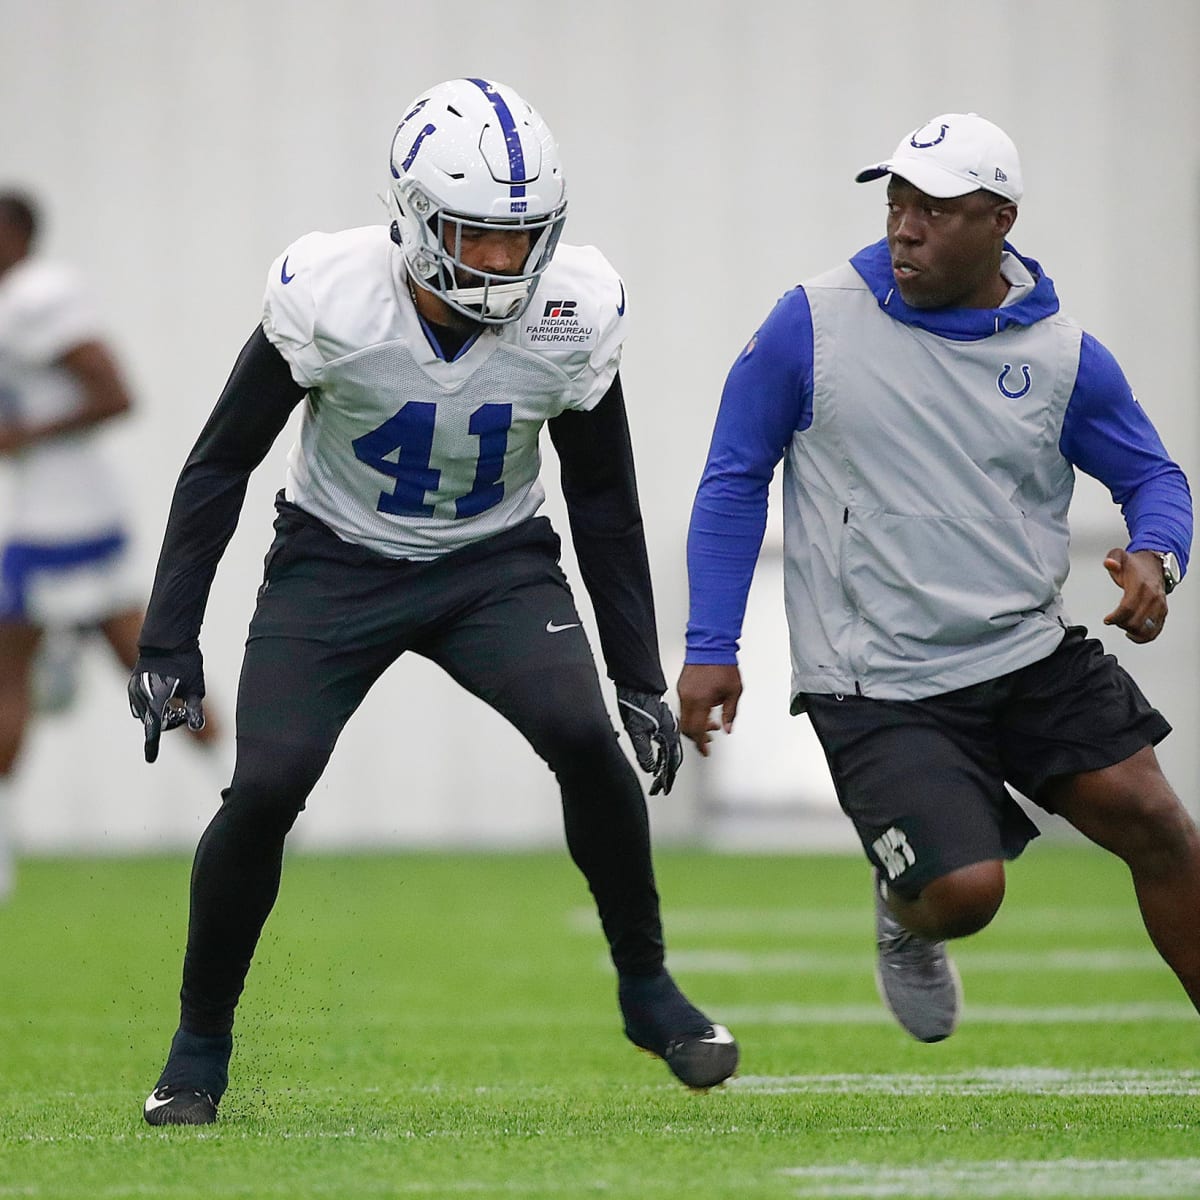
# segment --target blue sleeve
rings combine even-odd
[[[1130,537],[1127,549],[1173,551],[1185,571],[1194,527],[1189,485],[1183,471],[1169,456],[1152,423],[1136,399],[1115,357],[1099,341],[1084,333],[1075,387],[1066,410],[1059,443],[1060,452],[1075,466],[1104,484],[1121,508]]]
[[[687,663],[735,664],[749,589],[765,529],[770,481],[795,432],[808,428],[812,421],[813,339],[810,307],[804,290],[796,287],[781,299],[730,370],[725,384],[708,457],[692,510],[687,549],[690,601],[686,659]]]

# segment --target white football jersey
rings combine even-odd
[[[71,269],[34,258],[21,261],[0,278],[0,421],[39,424],[72,415],[83,403],[83,391],[74,376],[57,362],[63,355],[80,344],[101,338],[100,322],[80,280]],[[9,539],[52,544],[86,539],[118,529],[123,517],[117,483],[95,441],[95,430],[85,429],[42,442],[0,459],[6,478],[3,535]]]
[[[406,287],[403,259],[385,226],[371,226],[332,234],[312,233],[295,242],[271,266],[264,304],[263,331],[289,364],[295,382],[309,390],[299,440],[289,453],[286,497],[330,526],[342,538],[392,558],[431,560],[528,519],[541,507],[539,435],[544,422],[568,409],[587,410],[599,403],[616,374],[625,327],[625,294],[620,278],[596,248],[560,245],[523,316],[515,322],[484,329],[448,362],[427,334]]]

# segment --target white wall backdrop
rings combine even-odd
[[[634,324],[624,365],[669,679],[679,671],[686,610],[683,538],[726,367],[781,292],[882,234],[884,189],[851,182],[858,167],[890,152],[902,133],[940,111],[977,110],[1006,127],[1022,151],[1028,193],[1013,240],[1055,278],[1065,309],[1114,350],[1172,450],[1194,479],[1200,477],[1196,406],[1200,87],[1200,7],[1192,0],[1010,0],[1005,4],[799,0],[612,0],[596,5],[403,4],[392,0],[254,0],[40,0],[0,0],[0,183],[31,187],[46,201],[48,253],[74,261],[90,275],[140,403],[137,415],[107,436],[135,506],[139,564],[148,588],[175,476],[257,315],[267,264],[300,233],[379,221],[389,138],[407,100],[438,79],[472,73],[511,82],[541,110],[561,141],[572,205],[567,240],[599,244],[626,278]],[[300,844],[524,843],[559,839],[557,800],[550,773],[499,719],[416,660],[390,671],[348,729],[296,835]],[[95,649],[87,657],[84,703],[35,729],[21,768],[16,805],[20,839],[29,850],[190,845],[215,805],[222,771],[172,735],[156,768],[145,767],[124,699],[124,678]],[[690,753],[675,793],[651,806],[663,838],[713,837],[712,808],[821,798],[820,774],[804,763],[803,723],[785,720],[784,641],[777,593],[757,598],[745,665],[749,693],[736,741],[717,746],[714,770]],[[241,649],[282,473],[285,437],[252,481],[241,524],[217,576],[203,636],[212,703],[231,716]],[[1161,753],[1181,792],[1197,795],[1197,588],[1182,588],[1166,639],[1143,650],[1106,637],[1178,728]],[[1123,528],[1103,489],[1084,481],[1076,509],[1079,555],[1071,594],[1077,618],[1096,628],[1111,599],[1098,558]]]

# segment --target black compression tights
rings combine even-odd
[[[647,813],[639,781],[620,748],[605,711],[580,700],[596,689],[594,679],[582,680],[573,669],[525,674],[487,699],[516,725],[555,772],[561,788],[567,846],[594,895],[616,969],[625,974],[652,974],[662,967],[663,949],[658,900],[651,864]],[[285,839],[328,760],[333,740],[310,739],[304,746],[284,745],[271,737],[238,736],[238,765],[221,807],[201,838],[192,872],[190,920],[182,990],[182,1027],[197,1034],[228,1033],[260,932],[278,894]]]

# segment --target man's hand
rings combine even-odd
[[[1162,561],[1156,553],[1149,551],[1128,552],[1122,549],[1112,549],[1106,557],[1103,563],[1115,583],[1122,588],[1123,594],[1117,607],[1103,619],[1106,625],[1116,625],[1125,631],[1127,638],[1136,643],[1147,643],[1156,639],[1161,631],[1167,615],[1167,606]]]
[[[157,758],[161,734],[185,724],[193,731],[199,731],[205,724],[202,704],[204,693],[203,673],[199,650],[182,661],[170,659],[139,658],[130,677],[127,690],[132,715],[143,723],[145,734],[144,752],[147,763],[154,763]]]
[[[709,734],[720,729],[727,733],[731,732],[742,690],[740,671],[736,664],[687,664],[683,668],[677,684],[680,706],[680,723],[683,734],[693,741],[702,756],[709,754]],[[718,706],[722,710],[720,723],[711,717],[711,713]]]
[[[649,794],[669,794],[682,759],[682,750],[678,727],[673,713],[660,696],[636,691],[617,685],[616,691],[620,715],[633,747],[639,767],[655,776]],[[657,755],[652,748],[652,743],[657,749]]]

